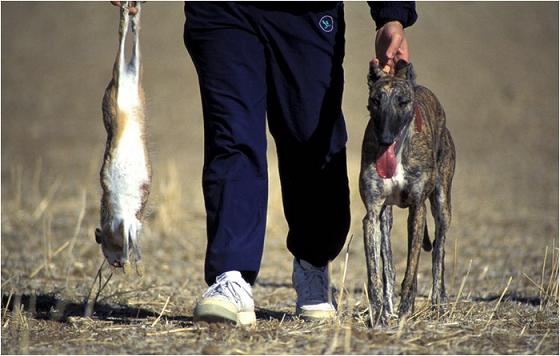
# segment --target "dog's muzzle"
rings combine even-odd
[[[406,137],[410,124],[414,120],[410,120],[400,131],[392,143],[388,144],[380,143],[380,152],[376,160],[376,170],[379,176],[385,179],[392,178],[395,174],[397,166],[397,155]]]

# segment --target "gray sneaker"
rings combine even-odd
[[[296,314],[304,319],[313,320],[320,320],[333,319],[336,315],[336,310],[332,302],[334,300],[331,293],[331,298],[329,301],[329,283],[327,266],[321,267],[316,267],[309,263],[303,260],[298,260],[294,258],[292,279],[293,285],[297,293]]]
[[[240,272],[236,271],[229,271],[223,273],[216,278],[216,282],[206,290],[201,299],[196,306],[193,314],[195,322],[199,321],[214,322],[228,322],[240,325],[250,325],[256,323],[256,316],[254,310],[254,303],[252,295],[251,287],[242,277]]]

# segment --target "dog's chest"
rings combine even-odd
[[[428,178],[424,172],[418,167],[403,164],[402,152],[397,155],[397,164],[395,173],[393,177],[384,179],[381,179],[381,183],[382,195],[385,199],[385,203],[389,205],[394,205],[405,208],[412,204],[421,196]]]
[[[396,205],[402,207],[406,200],[408,196],[407,189],[407,180],[405,175],[405,171],[402,163],[400,159],[398,159],[395,174],[394,176],[390,178],[382,179],[382,187],[383,195],[386,199],[386,203],[392,205]]]

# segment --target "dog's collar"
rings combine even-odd
[[[422,128],[423,122],[421,111],[419,106],[415,101],[414,106],[414,113],[415,119],[414,117],[416,132],[418,133],[422,132]]]

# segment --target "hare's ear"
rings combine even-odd
[[[399,60],[396,65],[395,72],[395,76],[402,79],[409,81],[413,85],[415,85],[416,74],[415,73],[412,64],[403,60]]]
[[[95,231],[95,239],[98,244],[101,244],[102,242],[102,230],[100,228],[96,228]]]
[[[373,84],[383,77],[387,76],[387,74],[383,71],[379,65],[379,63],[376,59],[372,59],[369,64],[368,85],[370,89],[372,88]]]

